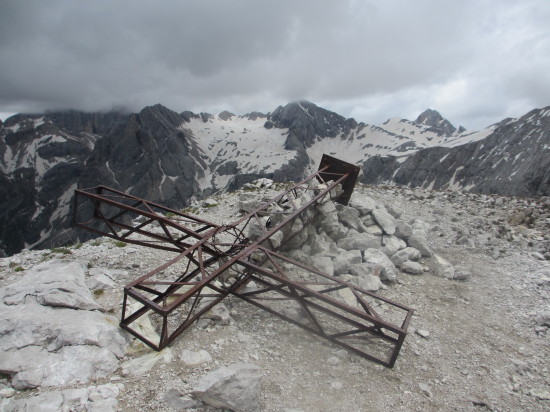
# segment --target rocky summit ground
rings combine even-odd
[[[127,352],[113,372],[97,376],[92,381],[62,386],[53,385],[14,391],[9,373],[0,380],[0,406],[5,410],[17,410],[16,405],[23,405],[20,410],[32,410],[32,404],[23,401],[57,391],[88,388],[86,393],[78,391],[81,407],[66,410],[99,410],[100,400],[108,398],[110,410],[131,411],[187,410],[212,411],[216,408],[197,401],[190,395],[199,380],[211,371],[240,362],[256,365],[262,373],[258,410],[295,412],[304,411],[546,411],[550,409],[550,253],[550,202],[546,199],[534,200],[448,192],[431,192],[406,188],[357,186],[353,197],[369,196],[399,214],[402,221],[420,219],[428,223],[430,248],[454,265],[454,280],[436,276],[433,269],[417,276],[399,272],[398,281],[377,292],[415,310],[404,345],[394,369],[384,368],[306,332],[236,298],[230,297],[224,301],[230,315],[202,320],[186,331],[163,353]],[[105,313],[120,316],[123,285],[165,262],[174,255],[137,246],[119,244],[104,237],[75,247],[42,251],[28,251],[0,260],[0,287],[9,287],[38,265],[54,259],[83,262],[88,286],[95,290],[93,296]],[[195,211],[202,217],[218,223],[232,222],[238,214],[240,192],[214,198],[204,207],[197,202]],[[89,280],[100,272],[110,275],[114,284],[93,285]],[[434,268],[433,258],[421,258],[421,266]],[[145,365],[148,355],[152,365]]]

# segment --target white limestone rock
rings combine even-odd
[[[151,370],[157,363],[171,363],[174,357],[171,348],[166,348],[158,352],[152,350],[145,355],[128,360],[121,365],[123,376],[135,375],[140,376]]]
[[[427,236],[425,231],[417,229],[413,229],[413,231],[407,242],[409,246],[419,250],[424,257],[429,257],[433,254],[427,239]]]
[[[387,235],[391,235],[395,234],[396,226],[394,217],[389,214],[385,209],[381,208],[377,208],[372,211],[372,215],[377,224],[378,224]]]
[[[347,206],[343,206],[338,212],[338,218],[341,224],[342,224],[361,233],[366,231],[366,228],[363,223],[359,216],[359,212],[357,209]]]
[[[210,309],[206,316],[211,319],[222,325],[226,325],[230,324],[231,320],[229,308],[223,303],[217,303],[214,307]]]
[[[266,225],[266,218],[260,218],[259,220],[253,219],[250,222],[248,226],[248,231],[247,236],[250,240],[254,241],[258,239],[262,236],[267,232]]]
[[[76,309],[91,310],[100,309],[100,306],[96,303],[85,282],[85,272],[86,268],[83,262],[53,260],[38,265],[28,270],[26,275],[16,282],[4,288],[0,293],[0,299],[7,305],[17,305],[24,304],[32,300],[37,302],[41,305]]]
[[[355,208],[359,211],[361,216],[367,215],[372,212],[375,208],[380,207],[379,203],[370,197],[366,196],[360,196],[356,195],[351,198],[349,203],[351,207]]]
[[[350,269],[350,274],[357,277],[352,282],[356,284],[363,289],[371,291],[376,291],[384,287],[379,277],[379,276],[383,269],[382,265],[370,264],[355,264]]]
[[[261,200],[256,193],[252,192],[244,192],[239,195],[239,207],[240,211],[247,213],[252,211],[258,208],[261,204]]]
[[[107,349],[83,345],[66,346],[55,352],[49,352],[44,347],[36,346],[30,346],[4,352],[0,364],[0,369],[12,376],[11,384],[15,389],[20,390],[38,387],[45,387],[60,386],[85,383],[91,380],[106,378],[118,368],[118,361],[116,356]]]
[[[338,213],[337,212],[336,206],[333,201],[328,201],[321,204],[317,207],[318,212],[323,216],[325,216]]]
[[[308,238],[308,234],[303,225],[300,219],[296,219],[293,223],[286,226],[282,229],[284,234],[284,241],[281,246],[280,250],[287,250],[296,249],[302,246],[306,242]]]
[[[401,239],[406,240],[412,235],[412,226],[402,220],[396,219],[395,224],[396,228],[394,234]]]
[[[374,224],[372,225],[367,227],[366,232],[367,233],[371,235],[378,236],[383,236],[384,232],[381,227],[376,224]]]
[[[343,251],[333,258],[333,264],[334,274],[337,275],[349,273],[351,267],[356,264],[360,264],[362,261],[362,255],[360,250],[351,250],[349,251]]]
[[[238,363],[227,367],[223,367],[209,373],[202,377],[195,385],[192,391],[193,396],[201,400],[205,403],[216,408],[222,408],[229,409],[233,411],[252,412],[256,412],[260,410],[260,401],[262,370],[257,366],[252,364],[242,363]]]
[[[315,235],[310,233],[308,243],[310,246],[310,252],[313,256],[319,254],[325,256],[335,256],[338,252],[338,248],[336,243],[331,239],[327,236],[323,234]]]
[[[383,268],[380,274],[380,278],[382,281],[393,282],[397,281],[397,269],[388,257],[381,250],[371,248],[364,251],[364,261],[367,263],[380,264]]]
[[[408,261],[404,261],[400,266],[400,269],[405,272],[409,274],[415,275],[419,275],[424,273],[424,266],[417,262]]]
[[[167,406],[176,410],[180,411],[198,408],[202,405],[202,403],[188,395],[183,394],[183,393],[176,389],[170,389],[164,396],[163,400],[166,405]]]
[[[90,309],[98,308],[84,282],[84,265],[80,262],[69,262],[55,260],[38,265],[19,281],[5,288],[0,289],[0,347],[2,354],[0,358],[0,369],[12,377],[12,386],[17,389],[25,389],[40,386],[56,386],[87,382],[91,380],[104,378],[117,369],[119,360],[125,354],[127,343],[118,326],[118,319]]]
[[[109,277],[106,273],[102,273],[98,271],[92,269],[97,269],[93,267],[90,271],[90,276],[85,282],[87,286],[90,290],[103,290],[115,288],[116,284],[111,277]]]
[[[337,243],[338,247],[345,250],[365,250],[371,248],[379,248],[381,244],[381,238],[377,236],[366,233],[360,233],[354,232],[341,239]]]
[[[396,252],[407,247],[407,244],[401,239],[395,236],[385,235],[382,238],[382,246],[381,250],[389,257],[393,256]]]
[[[84,388],[53,391],[21,399],[5,399],[0,402],[0,410],[7,412],[32,412],[36,411],[45,412],[74,411],[101,412],[116,412],[118,405],[117,397],[124,386],[123,384],[112,384],[107,384]]]
[[[322,219],[319,226],[321,230],[328,234],[330,238],[336,241],[346,236],[348,229],[342,225],[340,223],[336,214],[329,214]]]
[[[395,266],[400,266],[403,262],[408,261],[415,261],[421,258],[421,253],[417,249],[410,247],[405,248],[398,251],[389,258]]]
[[[391,215],[396,219],[397,219],[401,216],[403,212],[400,208],[393,204],[389,202],[384,202],[384,206],[388,213]]]
[[[436,254],[434,254],[432,258],[431,262],[434,268],[434,273],[438,276],[443,277],[447,279],[453,279],[455,275],[455,269],[451,263],[442,257]]]

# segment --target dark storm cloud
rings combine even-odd
[[[493,0],[466,2],[428,0],[410,1],[290,1],[264,2],[237,0],[166,1],[136,0],[129,2],[98,0],[92,2],[7,0],[2,3],[0,17],[0,112],[31,111],[64,108],[103,110],[121,106],[134,110],[159,102],[175,110],[218,111],[225,109],[240,113],[256,110],[268,111],[291,100],[305,98],[345,115],[369,122],[380,122],[391,116],[414,117],[427,107],[438,109],[453,122],[473,128],[485,126],[506,116],[519,115],[532,108],[547,105],[550,94],[550,37],[547,23],[550,19],[550,2],[543,0],[521,1]]]

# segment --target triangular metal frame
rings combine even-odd
[[[173,259],[125,286],[121,327],[154,349],[161,350],[172,342],[195,321],[229,295],[233,295],[368,359],[392,368],[405,338],[413,310],[405,306],[288,258],[277,250],[288,246],[299,232],[291,230],[295,225],[303,228],[316,218],[315,206],[332,199],[347,205],[359,171],[358,167],[326,155],[321,160],[319,170],[231,224],[219,225],[103,186],[75,191],[74,224],[98,234],[126,242],[179,253]],[[137,325],[144,315],[150,315],[158,328],[158,340],[147,337]],[[249,225],[256,225],[260,232],[254,240],[246,237]],[[278,231],[286,234],[282,244],[273,240]],[[295,315],[288,315],[291,307]]]

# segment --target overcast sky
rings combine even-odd
[[[158,102],[178,112],[185,110],[215,113],[226,110],[239,114],[255,111],[269,112],[291,101],[305,99],[345,116],[374,125],[392,117],[401,117],[413,120],[426,108],[437,109],[456,126],[463,125],[469,129],[483,128],[506,117],[517,117],[532,109],[550,105],[550,0],[310,0],[195,0],[76,1],[72,0],[0,0],[0,113],[31,112],[57,109],[104,110],[120,107],[135,111]]]

